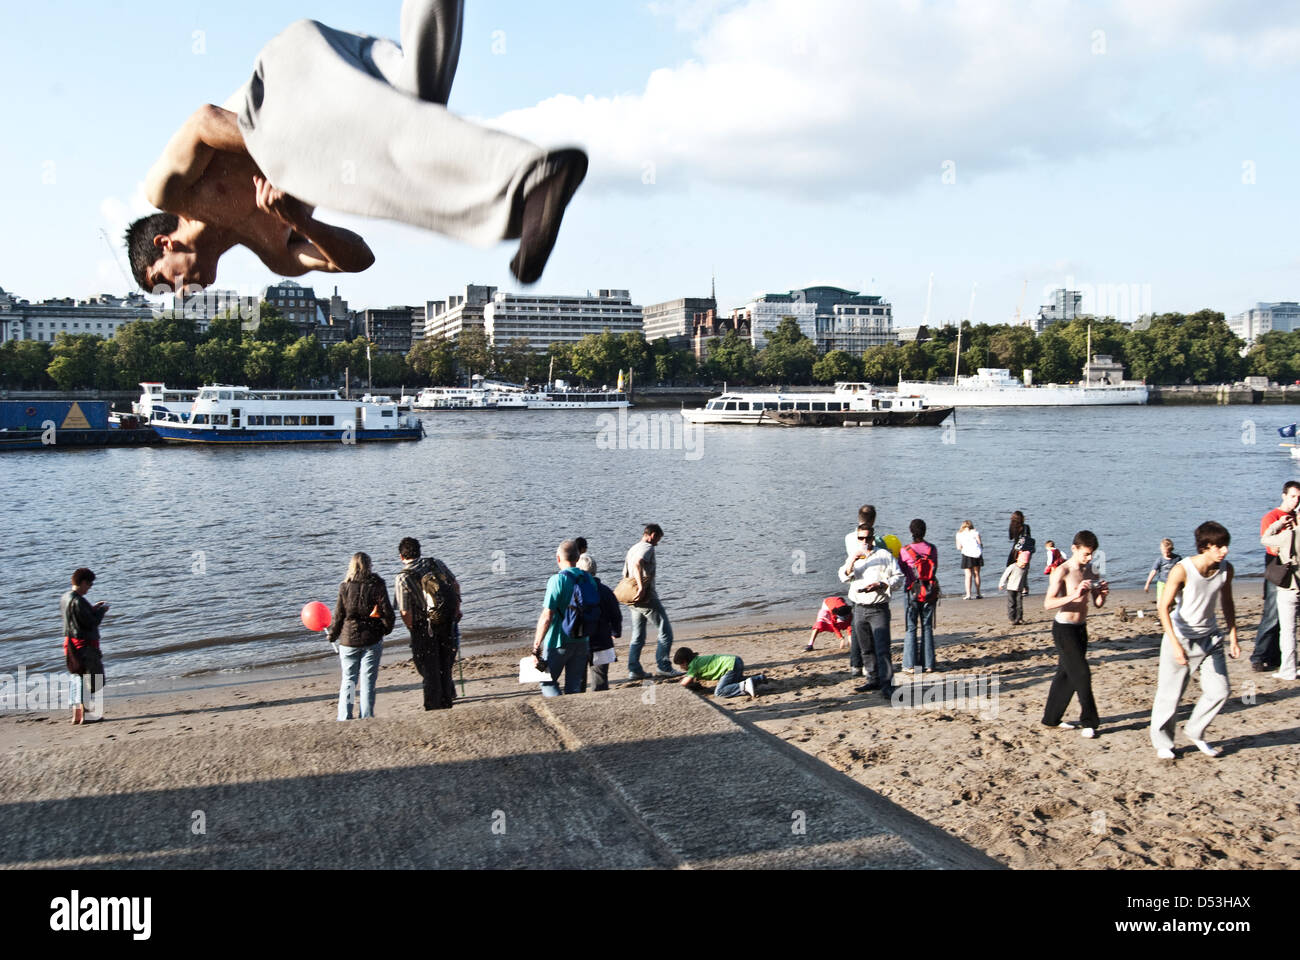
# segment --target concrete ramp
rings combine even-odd
[[[584,696],[487,701],[410,719],[285,724],[240,733],[206,734],[60,750],[35,750],[0,759],[0,867],[229,868],[990,868],[997,863],[796,749],[747,724],[710,700],[674,685],[649,685]]]

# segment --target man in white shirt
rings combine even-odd
[[[904,583],[904,575],[890,550],[876,544],[872,525],[860,523],[854,537],[859,546],[839,571],[839,581],[849,583],[848,599],[853,605],[853,641],[866,672],[867,683],[855,688],[855,692],[879,691],[887,700],[893,693],[889,602],[893,591],[901,589]]]

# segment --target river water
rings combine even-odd
[[[392,589],[400,537],[412,534],[456,572],[464,587],[466,640],[507,629],[528,638],[561,538],[586,535],[605,581],[616,583],[623,555],[647,521],[662,524],[667,534],[658,551],[660,593],[674,623],[751,615],[813,620],[822,598],[841,591],[835,573],[859,504],[876,504],[879,530],[907,540],[908,521],[923,517],[940,552],[940,578],[949,594],[961,592],[961,575],[952,537],[961,520],[973,519],[986,542],[986,593],[992,593],[1006,555],[1008,514],[1023,509],[1039,544],[1030,591],[1042,593],[1042,541],[1053,538],[1066,553],[1075,530],[1086,527],[1098,534],[1115,587],[1140,587],[1165,535],[1184,556],[1192,551],[1191,530],[1205,518],[1223,522],[1235,536],[1230,558],[1246,576],[1262,571],[1257,522],[1300,468],[1278,445],[1277,427],[1300,418],[1300,408],[1283,406],[1155,407],[966,410],[948,428],[816,429],[711,426],[684,433],[673,411],[633,410],[621,424],[607,411],[426,413],[427,438],[417,443],[209,449],[193,446],[13,452],[0,456],[6,498],[0,565],[0,673],[58,670],[62,663],[58,600],[74,567],[90,566],[99,577],[88,599],[113,603],[102,630],[110,679],[153,679],[320,658],[329,648],[300,624],[299,609],[311,599],[332,605],[352,552],[366,551]],[[658,427],[659,449],[648,449],[646,426]]]

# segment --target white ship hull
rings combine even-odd
[[[901,381],[898,387],[900,392],[922,394],[931,404],[943,406],[1080,406],[1103,405],[1142,405],[1148,402],[1148,391],[1146,385],[1100,386],[1077,386],[1055,385],[1004,387],[951,385],[912,381]]]

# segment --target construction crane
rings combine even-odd
[[[1026,293],[1028,281],[1026,277],[1022,285],[1022,291],[1017,306],[1014,323],[1015,327],[1021,325],[1021,314],[1025,293]]]

